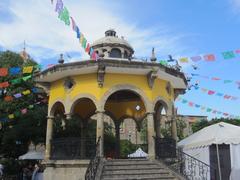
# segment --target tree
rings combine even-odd
[[[15,75],[9,74],[6,76],[0,78],[0,83],[5,82],[12,82],[9,87],[3,88],[1,92],[0,101],[0,119],[5,120],[9,114],[14,114],[15,117],[12,119],[8,119],[7,121],[1,122],[0,137],[1,148],[0,149],[0,153],[7,157],[17,158],[20,155],[26,152],[30,142],[37,144],[40,142],[45,142],[46,121],[47,111],[47,106],[41,103],[33,107],[32,105],[40,101],[39,94],[31,93],[20,98],[15,98],[9,102],[3,99],[8,96],[12,96],[17,93],[20,93],[26,90],[30,90],[34,87],[35,83],[33,79],[31,78],[23,80],[23,77],[31,75],[32,74],[24,74],[20,73]],[[35,66],[36,68],[37,63],[31,59],[24,61],[19,54],[9,51],[0,52],[0,67],[3,68],[19,67],[30,66]],[[28,110],[27,114],[22,114],[21,110],[27,108]],[[41,96],[45,97],[45,94],[41,94]]]
[[[235,119],[219,118],[220,119],[215,118],[209,121],[205,120],[198,121],[193,124],[192,127],[193,132],[196,132],[204,128],[205,127],[221,122],[224,122],[239,126],[240,126],[240,121],[239,119]]]

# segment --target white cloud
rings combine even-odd
[[[231,6],[233,11],[235,12],[233,13],[239,14],[240,12],[240,0],[229,0]]]
[[[69,26],[65,26],[63,22],[58,19],[50,0],[10,0],[9,7],[4,7],[9,9],[14,15],[15,20],[13,22],[6,24],[0,22],[0,45],[7,49],[20,50],[24,40],[29,44],[28,52],[38,61],[40,61],[49,57],[53,57],[62,52],[80,52],[85,59],[88,56],[83,51],[77,40],[76,36]],[[80,31],[84,33],[90,43],[99,38],[103,37],[105,30],[112,28],[116,30],[119,36],[124,36],[135,49],[135,54],[141,56],[150,56],[151,48],[155,47],[158,53],[162,55],[166,55],[170,53],[179,54],[186,52],[186,47],[182,41],[185,36],[181,34],[177,35],[169,32],[167,28],[160,24],[159,27],[151,27],[144,29],[140,29],[134,22],[126,23],[123,18],[116,15],[107,4],[102,1],[91,1],[91,3],[86,1],[70,1],[63,1],[70,12],[80,29]],[[74,59],[79,58],[77,55]]]

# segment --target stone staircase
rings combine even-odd
[[[100,180],[178,180],[183,179],[165,166],[159,162],[155,161],[151,161],[147,159],[116,159],[114,160],[105,160],[104,164],[103,164],[101,176]]]

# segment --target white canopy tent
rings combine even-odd
[[[27,153],[20,156],[19,155],[19,160],[43,160],[44,158],[44,152],[32,151],[28,151]]]
[[[128,155],[128,157],[133,158],[144,158],[148,157],[148,154],[144,152],[141,148],[139,148],[133,153]]]
[[[240,179],[236,176],[240,177],[240,127],[226,123],[222,122],[206,127],[186,138],[178,143],[178,146],[182,148],[184,152],[196,158],[205,163],[210,165],[210,152],[209,147],[214,144],[216,144],[218,158],[218,162],[220,161],[219,160],[218,145],[225,144],[230,145],[231,170],[231,180],[238,180]],[[218,163],[219,167],[218,166],[220,172],[221,171],[219,163]],[[210,173],[209,175],[209,180],[210,178]]]

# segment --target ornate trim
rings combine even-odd
[[[105,70],[106,68],[104,64],[100,62],[98,65],[97,76],[98,85],[101,89],[103,86],[104,82]]]
[[[147,78],[148,84],[151,89],[153,88],[154,82],[157,77],[157,70],[153,70],[155,69],[151,70],[147,75]]]

